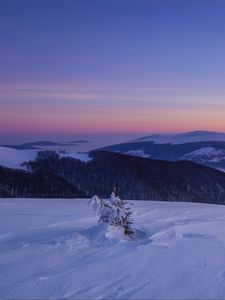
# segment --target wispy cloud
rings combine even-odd
[[[171,87],[138,87],[106,86],[94,84],[71,84],[54,86],[50,84],[31,85],[27,84],[15,85],[0,85],[0,132],[10,131],[25,132],[74,132],[136,132],[161,131],[165,130],[174,131],[179,128],[185,130],[199,128],[204,128],[205,123],[213,129],[215,124],[223,126],[225,102],[222,96],[212,100],[211,95],[206,95],[195,93],[191,90]]]

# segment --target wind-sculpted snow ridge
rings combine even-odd
[[[44,199],[0,199],[0,266],[1,270],[0,291],[1,299],[145,299],[223,299],[225,292],[225,206],[203,204],[138,201],[133,205],[136,233],[136,238],[130,241],[124,238],[116,227],[105,228],[105,224],[96,225],[98,217],[92,216],[92,209],[87,205],[88,200]]]

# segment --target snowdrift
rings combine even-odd
[[[44,299],[48,298],[61,299],[152,299],[223,299],[225,294],[225,206],[203,204],[138,201],[133,205],[135,225],[137,233],[135,241],[129,241],[123,237],[117,229],[113,228],[106,229],[104,225],[98,226],[96,217],[92,215],[92,209],[87,205],[88,200],[42,199],[0,199],[0,267],[1,271],[0,294],[0,299]]]

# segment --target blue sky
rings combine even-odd
[[[223,112],[225,108],[225,17],[225,0],[180,0],[176,1],[170,0],[109,0],[105,1],[67,0],[25,0],[0,0],[0,37],[1,41],[0,52],[0,133],[37,134],[46,133],[50,134],[61,133],[129,133],[174,132],[201,129],[225,131],[225,126]]]

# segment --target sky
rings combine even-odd
[[[0,0],[0,137],[33,136],[96,135],[118,134],[122,136],[127,134],[139,136],[154,133],[169,133],[196,130],[206,130],[225,131],[225,9],[225,0],[50,0]]]

